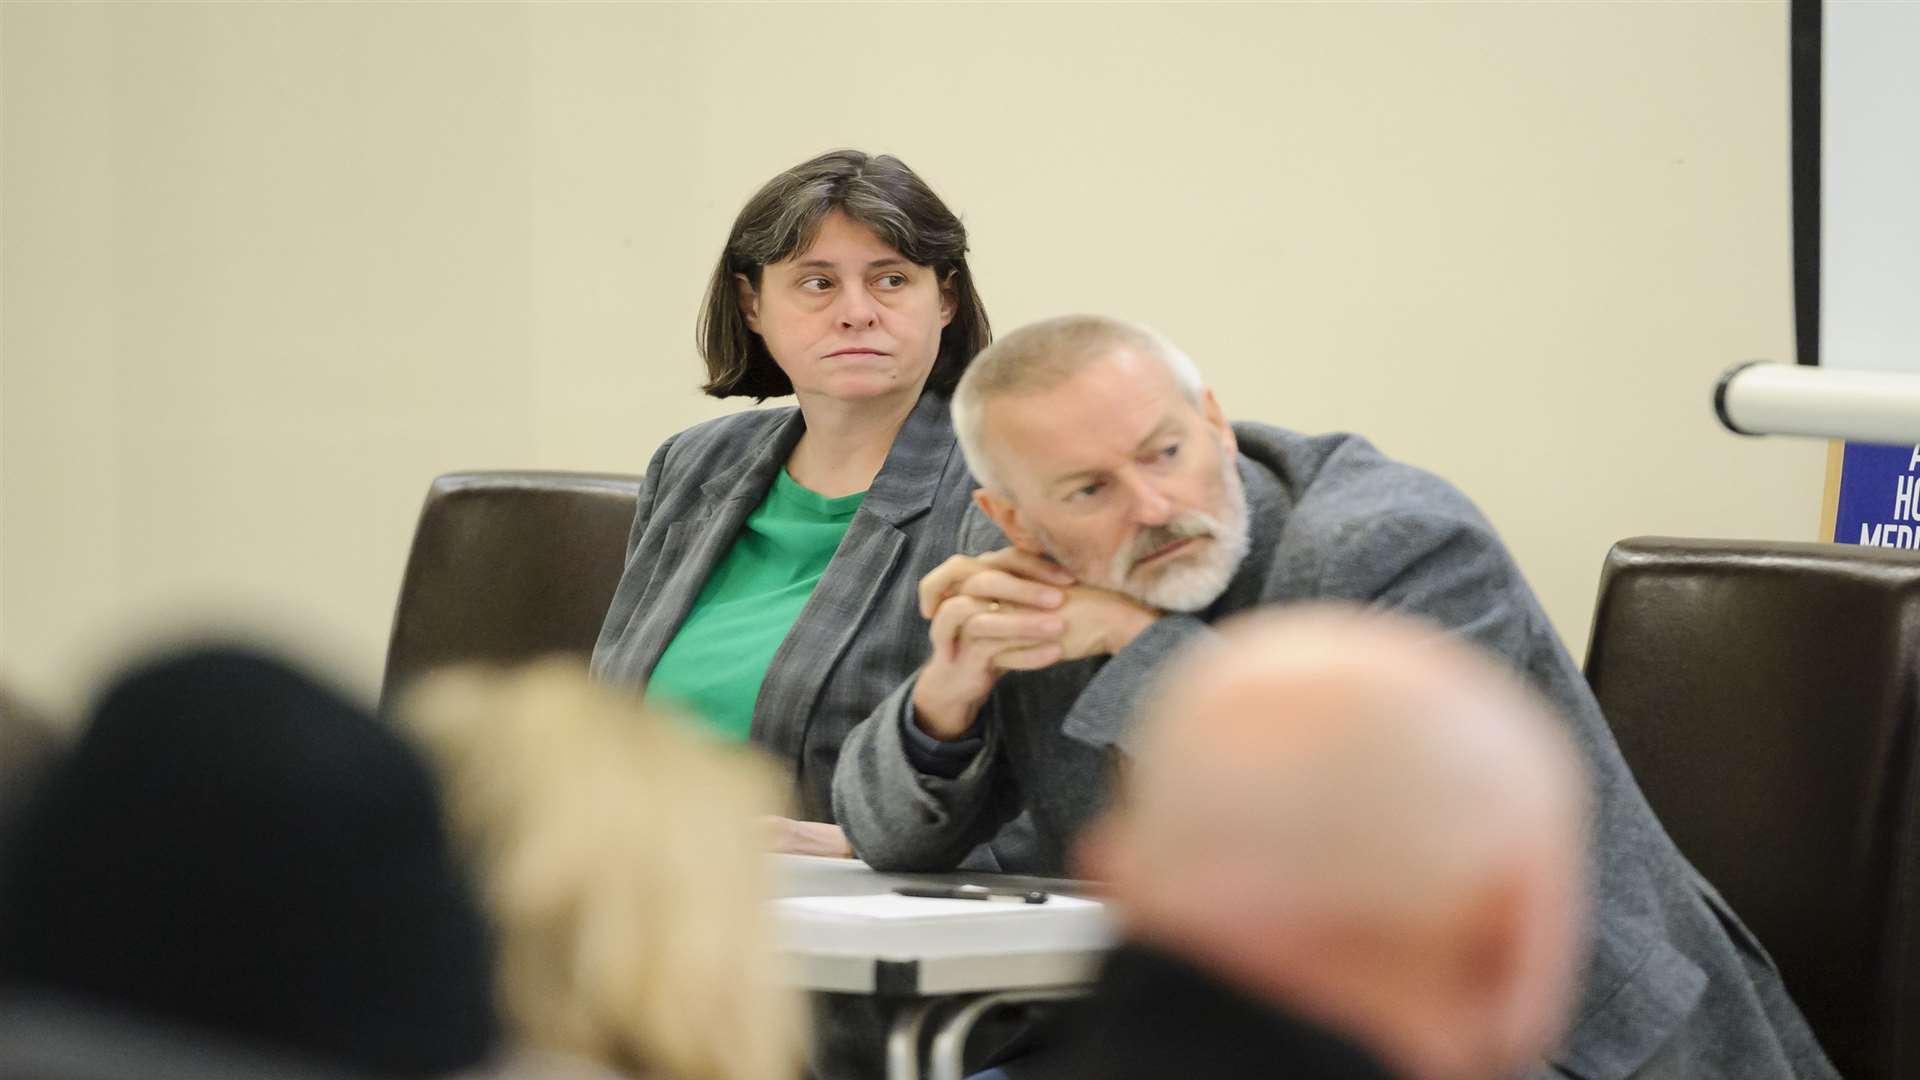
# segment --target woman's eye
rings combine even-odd
[[[897,288],[904,286],[907,282],[906,275],[899,273],[892,273],[881,276],[878,283],[884,287]]]
[[[831,282],[823,277],[811,277],[802,280],[799,285],[803,290],[820,292],[831,288]]]
[[[1160,453],[1162,457],[1166,459],[1172,459],[1176,457],[1180,448],[1180,444],[1176,443],[1163,448]]]

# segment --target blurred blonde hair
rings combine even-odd
[[[760,816],[781,810],[771,766],[742,750],[712,742],[630,699],[590,682],[578,664],[550,659],[513,673],[462,668],[432,676],[402,700],[399,715],[439,765],[452,829],[477,873],[498,937],[497,993],[507,1022],[530,1045],[586,1056],[619,1071],[694,1080],[789,1080],[797,1074],[806,1035],[801,1002],[781,985],[767,906],[772,881],[757,827]]]

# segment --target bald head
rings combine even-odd
[[[1376,910],[1381,914],[1468,888],[1486,864],[1515,843],[1548,843],[1575,826],[1580,792],[1576,762],[1547,706],[1497,664],[1437,630],[1379,612],[1320,608],[1293,613],[1267,613],[1228,624],[1215,646],[1197,651],[1168,674],[1139,731],[1132,795],[1142,856],[1185,865],[1257,854],[1272,878],[1261,891],[1268,903]],[[1408,879],[1418,879],[1419,895],[1408,895]]]
[[[1417,1033],[1472,1042],[1451,1052],[1477,1067],[1518,1065],[1555,1035],[1577,957],[1587,789],[1577,754],[1547,706],[1501,666],[1472,647],[1423,624],[1373,610],[1298,606],[1223,623],[1220,638],[1176,661],[1140,720],[1126,795],[1097,847],[1134,934],[1211,962],[1238,980],[1380,1042],[1409,1073],[1448,1077],[1449,1069],[1420,1067],[1447,1057]]]

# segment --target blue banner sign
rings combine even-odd
[[[1845,444],[1835,523],[1834,542],[1889,548],[1920,549],[1920,446],[1893,446],[1849,443]]]

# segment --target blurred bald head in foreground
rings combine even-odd
[[[1223,624],[1221,637],[1175,662],[1142,716],[1124,796],[1083,851],[1089,872],[1110,882],[1132,941],[1183,959],[1234,988],[1354,1043],[1394,1075],[1431,1080],[1512,1076],[1540,1058],[1560,1036],[1570,1007],[1584,921],[1585,782],[1579,759],[1545,704],[1492,659],[1426,625],[1376,611],[1318,606],[1272,611]]]

